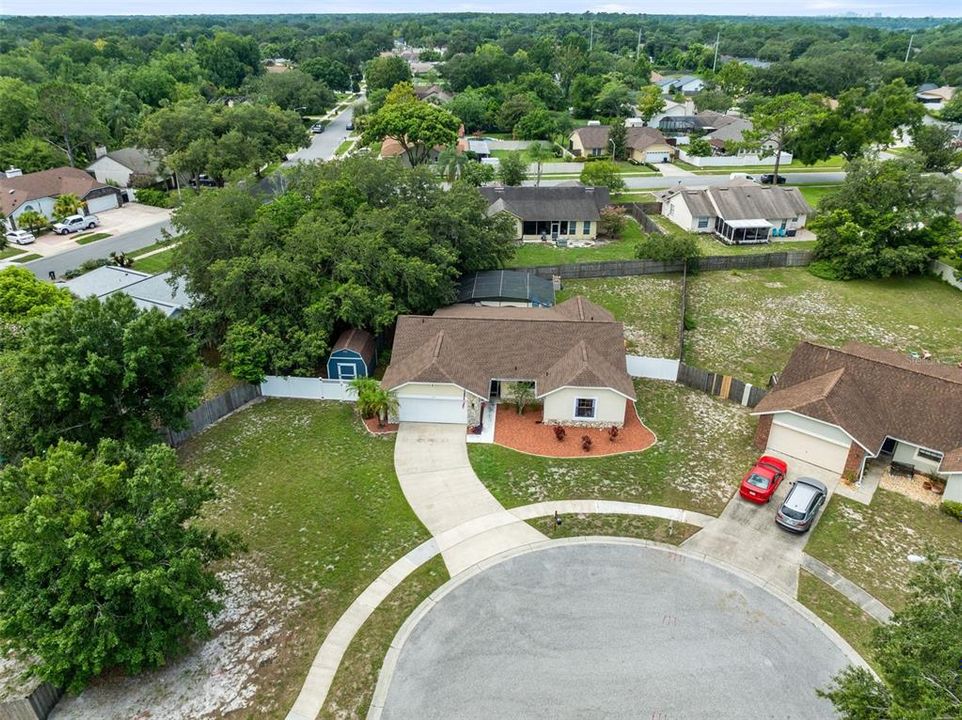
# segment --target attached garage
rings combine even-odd
[[[799,427],[798,419],[794,422],[781,421],[777,417],[773,421],[768,440],[766,452],[776,456],[800,460],[840,475],[844,469],[851,443],[850,439],[835,428],[828,426],[821,428],[807,428]],[[846,438],[847,442],[840,437],[833,437],[837,433]],[[824,434],[816,430],[827,430]],[[816,424],[806,418],[809,423]]]
[[[468,402],[461,397],[398,395],[398,419],[402,422],[420,422],[454,424],[467,424],[468,414]]]
[[[117,208],[120,206],[118,194],[111,193],[98,197],[86,199],[86,203],[89,213],[93,214]]]
[[[670,151],[645,151],[645,161],[649,163],[661,163],[668,162],[670,158]]]

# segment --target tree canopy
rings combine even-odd
[[[366,120],[364,137],[367,142],[389,138],[396,140],[402,147],[410,165],[414,166],[426,162],[435,147],[451,145],[457,141],[460,120],[445,109],[433,104],[416,100],[393,101],[389,99],[377,112]]]

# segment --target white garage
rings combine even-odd
[[[789,423],[774,419],[768,440],[766,453],[778,456],[800,460],[840,475],[843,472],[850,448],[851,440],[838,430],[829,426],[823,426],[828,432],[824,434],[815,432],[815,428],[802,428],[797,421]],[[843,437],[831,437],[837,433]]]
[[[462,424],[467,424],[468,402],[462,397],[426,396],[404,395],[398,397],[398,419],[402,422],[420,422]]]
[[[649,163],[661,163],[668,162],[671,154],[667,151],[645,151],[645,161]]]
[[[118,196],[114,192],[106,195],[86,200],[86,203],[89,213],[94,214],[120,207],[119,206]]]

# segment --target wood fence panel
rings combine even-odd
[[[191,437],[199,433],[222,418],[238,409],[261,395],[260,387],[245,383],[233,387],[224,393],[203,403],[187,415],[187,425],[185,429],[176,432],[165,427],[166,442],[173,447],[178,447]]]

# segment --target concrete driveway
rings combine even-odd
[[[107,233],[113,236],[136,232],[170,220],[171,210],[133,203],[127,203],[124,207],[98,213],[97,216],[101,224],[91,232],[96,233]],[[30,252],[48,257],[76,249],[81,246],[77,244],[78,234],[74,233],[63,236],[50,233],[46,233],[30,246],[23,247]]]
[[[785,498],[794,480],[802,476],[813,477],[825,483],[829,490],[829,498],[840,477],[822,469],[799,461],[788,459],[789,472],[768,505],[758,505],[743,499],[736,493],[717,520],[685,542],[684,548],[740,568],[761,578],[793,597],[797,596],[798,572],[805,546],[812,531],[799,535],[781,529],[774,521],[775,513]],[[815,523],[821,518],[824,506]]]
[[[850,661],[849,653],[803,611],[741,577],[691,557],[636,545],[583,543],[559,545],[513,557],[431,597],[437,602],[421,617],[401,647],[385,694],[377,694],[369,716],[386,720],[519,719],[743,720],[765,718],[822,720],[833,716],[832,706],[814,693]]]

